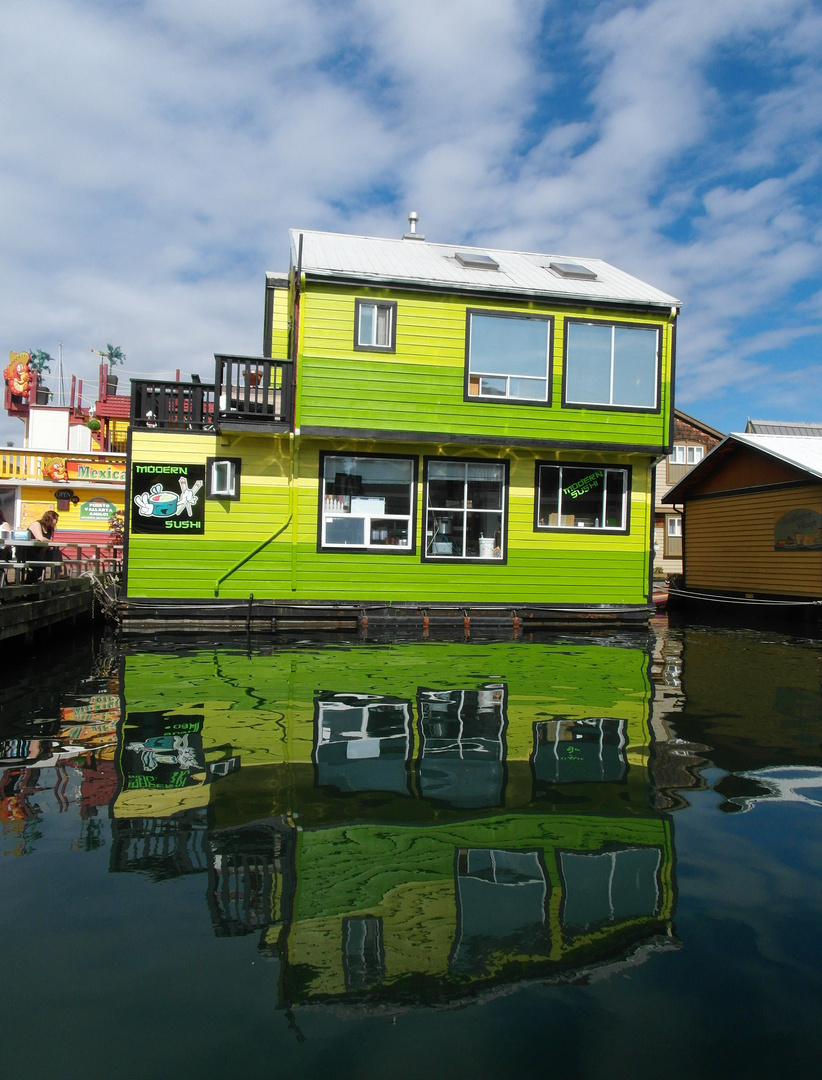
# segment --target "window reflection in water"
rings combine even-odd
[[[575,933],[629,920],[655,916],[659,913],[660,895],[658,876],[663,852],[658,848],[628,848],[594,853],[560,852],[560,867],[563,883],[562,924],[564,932]]]
[[[450,961],[451,970],[480,975],[484,973],[490,952],[501,949],[534,955],[548,955],[550,951],[550,935],[546,923],[550,885],[539,851],[480,849],[462,849],[457,852],[455,883],[457,914],[457,931]]]
[[[506,752],[505,733],[506,723],[506,684],[488,684],[477,690],[419,690],[418,695],[420,734],[419,784],[421,796],[459,808],[475,808],[499,806],[503,803]]]
[[[614,782],[622,780],[627,771],[625,722],[621,720],[606,718],[562,719],[534,723],[534,744],[532,761],[535,783],[535,794],[542,792],[548,785],[575,782]]]
[[[318,786],[335,789],[341,793],[380,791],[404,795],[410,794],[410,763],[413,746],[411,705],[407,701],[366,694],[341,694],[326,692],[315,698],[315,745],[314,756]]]

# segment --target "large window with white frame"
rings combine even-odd
[[[467,311],[466,337],[466,397],[537,403],[550,402],[550,360],[552,332],[552,318],[545,316]]]
[[[658,386],[659,382],[661,327],[567,319],[566,323],[565,344],[563,404],[655,411],[659,403]]]
[[[321,458],[320,471],[319,545],[322,550],[341,550],[378,551],[384,553],[409,553],[414,551],[414,533],[416,478],[416,459],[370,455],[323,454]]]
[[[536,469],[536,491],[535,526],[536,530],[565,529],[580,529],[615,532],[627,532],[629,527],[630,468],[579,464],[548,464],[538,463]]]
[[[491,461],[427,459],[426,466],[425,559],[439,560],[450,559],[470,560],[475,559],[504,560],[506,555],[506,519],[507,463]]]
[[[394,352],[396,348],[396,321],[397,303],[386,301],[371,301],[358,298],[355,302],[355,327],[354,346],[356,350]]]

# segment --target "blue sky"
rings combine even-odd
[[[111,341],[127,352],[126,374],[211,373],[214,351],[260,353],[265,270],[287,270],[289,226],[399,237],[410,208],[420,213],[420,229],[432,240],[601,257],[681,298],[676,403],[722,430],[742,430],[747,417],[822,420],[822,250],[820,228],[822,197],[822,8],[811,0],[654,0],[643,3],[541,0],[24,0],[5,0],[0,8],[0,112],[4,137],[0,146],[0,346],[4,352],[32,347],[55,353],[61,340],[66,370],[96,382],[96,349]],[[0,437],[20,443],[22,424],[1,415]]]

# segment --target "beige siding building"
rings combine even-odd
[[[722,433],[676,408],[675,412],[673,444],[670,455],[656,466],[655,487],[654,567],[656,576],[682,573],[682,518],[679,507],[667,505],[663,502],[664,496],[696,466],[723,438]]]

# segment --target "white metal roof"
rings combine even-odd
[[[746,433],[731,433],[730,438],[763,451],[776,458],[816,476],[822,478],[822,439],[812,436],[759,435]]]
[[[292,264],[297,267],[300,236],[303,240],[301,268],[310,277],[378,284],[394,284],[465,292],[513,294],[671,308],[682,306],[678,299],[599,259],[580,256],[532,253],[433,243],[418,239],[389,239],[303,230],[290,230]],[[595,280],[566,277],[549,268],[549,262],[570,261],[582,264],[596,274]],[[500,269],[480,269],[463,266],[456,258],[457,251],[491,255]]]

